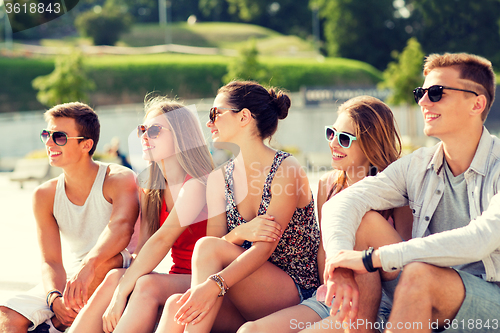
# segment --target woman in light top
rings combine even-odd
[[[181,104],[162,97],[157,97],[148,101],[145,106],[146,114],[143,124],[138,126],[138,135],[141,141],[143,158],[150,163],[148,169],[139,175],[141,207],[141,220],[139,241],[136,251],[137,255],[128,270],[116,270],[107,277],[78,316],[71,328],[70,332],[150,332],[154,329],[158,315],[168,297],[175,293],[184,292],[189,288],[191,277],[191,258],[195,242],[206,234],[207,213],[206,202],[206,180],[213,168],[212,159],[204,140],[196,114]],[[171,249],[173,264],[169,274],[151,273]]]
[[[183,294],[174,295],[167,301],[157,332],[167,333],[184,332],[236,331],[243,323],[263,317],[281,309],[298,304],[313,293],[319,285],[317,266],[317,252],[319,244],[319,231],[314,212],[314,202],[307,177],[297,160],[289,154],[269,147],[263,142],[275,133],[279,119],[286,118],[291,102],[287,95],[272,88],[268,90],[255,82],[235,81],[219,89],[208,123],[215,144],[226,143],[236,144],[240,149],[240,154],[222,169],[211,174],[207,185],[209,217],[206,237],[197,242],[193,255],[193,277],[190,290]]]
[[[338,110],[338,116],[333,126],[325,126],[325,135],[331,151],[333,170],[322,176],[318,186],[318,214],[320,219],[322,205],[333,196],[353,184],[384,169],[401,155],[401,141],[397,132],[394,117],[389,107],[375,97],[361,96],[349,100],[341,105]],[[330,313],[331,308],[323,302],[326,286],[322,285],[314,295],[300,304],[280,311],[256,321],[246,323],[237,333],[262,332],[274,333],[279,332],[309,332],[323,331],[328,332],[344,332],[342,325],[342,314]],[[413,218],[408,206],[382,212],[369,212],[359,228],[370,228],[382,235],[381,239],[390,239],[401,241],[400,234],[410,238],[411,230],[401,230],[402,221]],[[357,276],[356,280],[360,287],[361,296],[359,306],[358,318],[365,323],[376,323],[381,295],[374,292],[376,286],[380,287],[380,279],[378,273]],[[323,280],[325,253],[321,246],[318,256],[321,280]],[[376,332],[371,325],[359,325],[357,332]],[[365,246],[362,239],[356,246]],[[377,247],[386,244],[368,244]],[[340,300],[342,302],[342,295],[337,295]],[[336,326],[336,320],[341,321]],[[345,274],[352,274],[346,271]]]

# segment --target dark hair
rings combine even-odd
[[[57,105],[45,112],[44,117],[47,122],[52,119],[57,118],[71,118],[75,120],[78,136],[82,136],[86,139],[93,139],[93,146],[89,152],[89,156],[93,155],[98,144],[100,133],[100,125],[98,117],[94,110],[87,105],[79,102],[74,102],[72,103],[68,103]],[[80,142],[85,139],[79,139]]]
[[[283,91],[273,88],[269,88],[268,90],[258,83],[250,81],[232,81],[218,90],[218,94],[225,93],[228,97],[228,103],[233,107],[239,110],[246,108],[251,112],[257,123],[257,128],[262,139],[270,138],[276,132],[279,119],[286,119],[291,103],[290,99]]]
[[[491,62],[484,58],[479,56],[465,53],[446,53],[444,54],[432,54],[426,57],[424,68],[424,75],[427,76],[434,68],[451,67],[456,67],[460,73],[459,77],[473,82],[474,83],[465,88],[472,90],[479,90],[478,93],[485,95],[487,101],[485,109],[482,113],[481,118],[484,122],[487,116],[495,98],[495,74],[493,70]]]

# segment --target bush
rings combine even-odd
[[[100,12],[98,11],[91,10],[82,14],[76,18],[75,25],[81,35],[84,36],[91,37],[95,45],[114,45],[119,38],[121,34],[129,30],[132,23],[132,17],[128,14],[122,13],[118,10],[114,10],[109,7],[106,9],[102,9]]]
[[[213,98],[218,88],[224,84],[222,79],[227,72],[227,64],[235,58],[220,56],[203,56],[163,54],[159,55],[113,56],[85,57],[86,74],[96,85],[96,89],[89,95],[92,106],[111,104],[142,103],[146,93],[154,91],[183,99],[196,98]],[[381,73],[368,64],[352,60],[336,58],[328,58],[320,62],[315,59],[281,58],[261,57],[260,62],[266,66],[270,80],[263,84],[278,86],[293,92],[299,91],[302,86],[360,86],[373,85],[381,81]],[[43,106],[36,101],[36,92],[30,84],[35,77],[49,74],[54,68],[54,59],[12,59],[0,57],[0,72],[2,76],[0,83],[0,112],[27,110],[40,110]]]
[[[95,83],[87,78],[83,64],[83,60],[81,52],[73,52],[72,54],[61,56],[56,59],[56,65],[54,70],[51,74],[35,78],[32,82],[33,87],[39,90],[37,97],[38,101],[46,106],[51,107],[58,104],[76,101],[87,102],[88,98],[86,92],[95,88]]]

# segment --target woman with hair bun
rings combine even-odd
[[[286,118],[291,103],[289,97],[281,91],[272,88],[268,90],[256,83],[247,81],[234,81],[220,88],[210,111],[210,121],[206,124],[211,130],[212,138],[216,145],[223,142],[238,145],[241,152],[220,170],[213,172],[209,177],[207,185],[207,201],[209,216],[207,227],[207,236],[196,242],[192,262],[193,273],[190,290],[183,294],[172,295],[167,301],[157,332],[184,332],[236,331],[246,321],[258,319],[281,309],[298,304],[311,295],[319,285],[317,258],[320,236],[314,213],[314,202],[306,174],[296,159],[287,153],[275,150],[265,144],[264,140],[269,139],[276,131],[279,119]]]
[[[368,176],[372,176],[382,171],[393,162],[400,157],[402,148],[393,113],[387,105],[378,99],[370,96],[358,96],[347,101],[339,106],[337,119],[333,125],[325,126],[325,136],[331,152],[333,170],[325,174],[319,181],[317,198],[319,219],[321,219],[321,209],[324,203],[345,189]],[[341,293],[335,294],[335,300],[343,303],[340,312],[332,311],[332,307],[325,304],[326,284],[333,281],[326,281],[312,297],[295,306],[282,310],[253,322],[248,322],[239,329],[237,333],[250,333],[299,332],[303,333],[322,332],[346,332],[348,327],[350,332],[375,333],[382,323],[387,321],[385,317],[390,310],[390,301],[385,295],[381,302],[380,287],[380,277],[378,272],[369,274],[355,275],[355,281],[359,286],[360,298],[358,304],[347,304]],[[412,211],[406,206],[386,211],[377,212],[373,211],[366,214],[360,227],[364,234],[370,234],[373,239],[378,238],[376,242],[368,243],[364,237],[357,237],[355,248],[372,246],[377,248],[390,242],[398,242],[411,237],[411,230],[402,227],[411,225]],[[321,246],[318,255],[320,275],[322,281],[325,264],[325,252]],[[395,285],[382,276],[384,290],[391,294]],[[357,318],[348,318],[345,310],[359,306]],[[353,273],[346,270],[339,269],[338,273],[347,276]],[[341,283],[337,279],[334,283]],[[323,239],[327,236],[323,234]]]

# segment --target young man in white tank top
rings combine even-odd
[[[33,206],[37,227],[38,239],[42,257],[42,283],[29,292],[0,302],[0,333],[8,333],[33,331],[50,332],[64,331],[73,321],[75,317],[110,269],[120,267],[126,267],[130,260],[127,256],[126,246],[129,244],[139,212],[139,204],[134,173],[130,169],[114,164],[104,164],[96,162],[92,159],[99,137],[100,127],[97,115],[90,107],[81,103],[68,103],[53,107],[45,113],[45,118],[48,123],[47,129],[42,131],[41,138],[45,144],[50,165],[63,168],[63,174],[59,177],[48,181],[37,188],[33,196]],[[61,239],[69,251],[69,260],[63,267]]]

